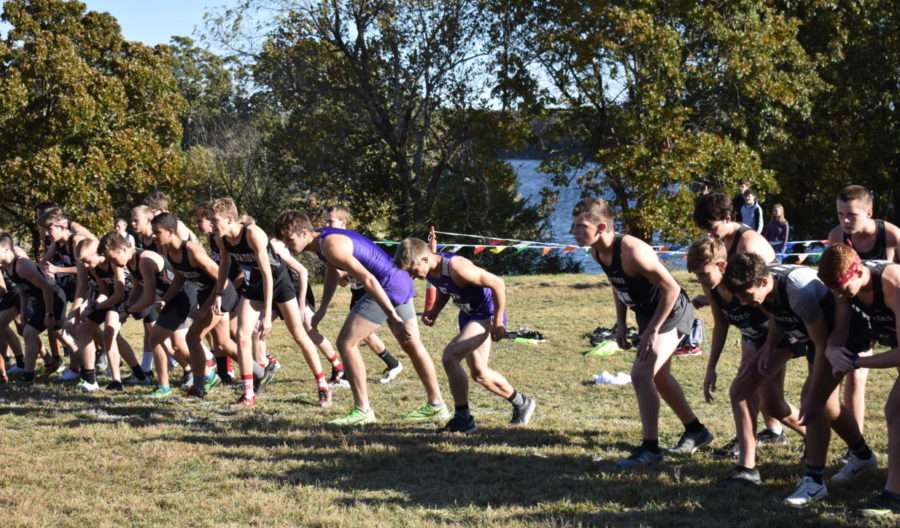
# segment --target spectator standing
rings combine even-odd
[[[741,222],[745,225],[758,232],[762,233],[764,222],[762,208],[759,206],[757,198],[753,190],[748,188],[744,192],[744,203],[741,209]]]
[[[789,240],[789,225],[785,217],[783,205],[779,203],[773,206],[772,214],[772,218],[770,222],[765,228],[764,235],[766,239],[772,246],[776,253],[785,253],[787,243]]]

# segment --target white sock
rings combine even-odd
[[[206,344],[207,343],[201,343],[203,350],[204,350],[205,358],[207,361],[212,360],[214,360],[214,357],[212,353]]]
[[[783,426],[780,424],[773,426],[767,426],[767,429],[773,433],[777,435],[782,433],[783,431]]]

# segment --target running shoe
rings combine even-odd
[[[212,377],[208,377],[204,378],[204,385],[203,392],[208,393],[221,382],[221,378],[217,374],[213,373]]]
[[[757,468],[750,470],[740,466],[736,466],[728,476],[728,477],[716,483],[716,486],[721,488],[743,486],[755,486],[761,484],[761,478]]]
[[[713,452],[713,456],[720,459],[737,458],[739,457],[739,444],[736,437],[729,441],[726,445],[718,449]]]
[[[643,466],[647,466],[663,462],[664,457],[661,451],[656,453],[642,446],[639,446],[631,451],[630,455],[626,458],[617,461],[615,465],[622,469],[631,469]]]
[[[403,370],[403,365],[398,359],[397,366],[393,368],[386,368],[383,370],[382,377],[379,381],[380,384],[387,384],[396,379]]]
[[[331,390],[329,386],[324,384],[320,386],[319,385],[317,390],[318,394],[318,405],[323,408],[331,407],[332,403],[332,395]]]
[[[200,390],[196,387],[192,386],[187,391],[184,396],[184,399],[189,400],[198,400],[204,398],[206,395],[204,391]]]
[[[699,449],[708,445],[714,440],[714,437],[704,425],[702,430],[695,433],[685,432],[681,437],[675,447],[668,449],[669,454],[691,455]]]
[[[113,380],[106,385],[105,388],[108,391],[116,391],[116,392],[124,390],[124,386],[122,382],[117,380]]]
[[[340,418],[332,420],[329,423],[333,425],[345,426],[352,425],[360,425],[376,423],[376,418],[373,411],[365,412],[357,408],[354,408],[344,416]]]
[[[36,377],[37,379],[44,380],[48,380],[50,376],[58,371],[59,367],[63,366],[62,362],[58,360],[54,360],[48,364],[46,364],[40,373]]]
[[[349,388],[350,386],[349,381],[345,377],[345,370],[332,367],[331,374],[329,381],[329,385],[334,388]]]
[[[795,492],[784,500],[785,504],[792,507],[805,507],[815,501],[826,497],[828,493],[826,486],[815,482],[813,478],[805,475],[798,485]]]
[[[532,417],[536,407],[536,401],[524,395],[524,403],[520,406],[513,406],[513,412],[511,421],[508,423],[511,425],[524,425],[528,424]]]
[[[93,392],[99,390],[99,386],[96,382],[92,383],[88,383],[82,378],[75,387],[76,390],[84,392]]]
[[[474,418],[470,414],[468,418],[463,418],[455,414],[448,423],[438,430],[439,433],[445,433],[449,434],[453,433],[464,434],[470,434],[476,432],[477,430],[476,424]]]
[[[757,433],[756,438],[757,444],[784,444],[787,442],[785,432],[776,433],[767,427],[766,429]]]
[[[257,402],[256,396],[254,395],[249,398],[242,394],[240,398],[234,403],[229,406],[236,409],[241,408],[247,408],[256,406]]]
[[[686,343],[676,348],[674,352],[674,356],[680,356],[684,357],[691,356],[697,356],[702,354],[702,351],[699,346],[693,346],[687,343]]]
[[[849,482],[868,470],[877,467],[877,458],[874,453],[867,459],[862,459],[852,453],[847,462],[830,480],[834,483],[842,483]]]
[[[900,495],[883,489],[879,497],[869,503],[858,511],[863,517],[882,517],[892,515],[900,515]]]
[[[256,394],[262,394],[269,384],[274,381],[275,375],[280,368],[280,364],[271,360],[264,369],[263,377],[255,381],[254,386]]]
[[[149,393],[144,395],[143,397],[149,399],[163,399],[171,397],[174,394],[170,387],[164,387],[158,386],[155,390]]]
[[[137,385],[150,385],[154,384],[152,372],[144,372],[144,379],[140,379],[133,375],[126,378],[123,382],[124,385],[134,386]]]
[[[181,384],[182,387],[189,387],[193,386],[194,382],[194,377],[192,371],[184,371],[182,375]]]
[[[11,376],[9,377],[20,375],[24,373],[25,372],[24,368],[20,367],[16,364],[12,364],[7,370],[7,376]]]
[[[448,420],[452,415],[445,404],[436,406],[430,403],[426,403],[422,407],[406,413],[401,416],[402,419],[407,420]]]
[[[68,368],[54,381],[63,382],[67,382],[74,381],[80,378],[80,373],[71,369],[72,368]]]

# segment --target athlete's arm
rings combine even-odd
[[[5,296],[8,292],[8,288],[6,284],[2,274],[0,274],[0,297]]]
[[[179,237],[184,241],[198,242],[199,240],[192,230],[187,227],[183,221],[179,220],[178,219],[177,224],[176,232]]]
[[[112,266],[114,277],[113,287],[112,291],[104,301],[98,303],[95,307],[96,310],[101,310],[111,308],[123,301],[125,298],[125,278],[124,269],[114,266]],[[98,279],[98,283],[103,282]]]
[[[897,250],[900,245],[900,227],[892,223],[885,221],[886,251],[886,259],[895,262],[900,262],[900,254]]]
[[[708,288],[704,286],[703,289],[710,306],[714,322],[714,327],[704,383],[703,388],[704,397],[707,402],[713,401],[712,393],[716,391],[716,385],[717,377],[716,368],[726,341],[729,328],[729,323],[727,319],[721,312],[720,306]]]
[[[319,302],[319,306],[312,319],[311,324],[313,328],[317,328],[319,322],[323,319],[326,314],[331,301],[336,290],[339,278],[339,271],[333,264],[327,263],[325,269],[322,297]]]
[[[163,269],[162,257],[154,253],[155,257],[150,254],[151,253],[148,249],[139,255],[138,267],[143,278],[141,282],[141,296],[134,303],[129,306],[130,313],[137,313],[153,305],[156,299],[156,290],[155,285],[156,277],[156,273]]]
[[[70,221],[70,231],[76,232],[83,235],[88,236],[92,238],[97,238],[93,233],[88,230],[85,226],[79,223],[74,221]]]
[[[839,224],[831,230],[828,235],[827,241],[829,245],[843,242],[843,231]]]
[[[388,322],[402,323],[402,319],[396,311],[388,296],[379,282],[353,255],[353,248],[352,241],[344,235],[333,235],[320,242],[320,248],[324,257],[336,267],[342,269],[359,282],[373,299],[388,315]]]
[[[219,248],[220,259],[214,293],[211,297],[212,299],[212,310],[214,315],[222,315],[221,308],[221,298],[226,286],[227,281],[229,278],[228,274],[231,268],[231,255],[225,245],[222,237],[214,236],[213,239]]]
[[[643,278],[658,288],[661,294],[657,307],[642,336],[637,353],[638,359],[642,359],[654,349],[659,330],[670,314],[680,293],[681,288],[650,247],[634,237],[626,236],[622,242],[622,266],[626,274]]]
[[[505,283],[501,278],[475,265],[466,258],[455,258],[450,261],[450,272],[451,280],[461,286],[470,285],[489,288],[492,292],[494,304],[494,315],[492,323],[491,334],[492,339],[496,341],[506,337],[506,331],[504,321],[506,312]]]
[[[834,324],[828,337],[825,351],[825,355],[836,373],[844,373],[853,369],[853,365],[851,360],[845,352],[849,352],[845,346],[847,341],[852,308],[848,300],[834,296],[835,305],[834,320]]]
[[[45,312],[44,316],[45,324],[48,330],[55,326],[55,318],[53,296],[53,291],[50,283],[34,262],[27,259],[20,259],[15,263],[19,266],[15,271],[25,280],[41,290],[44,302]]]
[[[263,300],[262,315],[259,325],[261,337],[265,337],[271,332],[272,322],[273,278],[267,249],[268,245],[268,238],[261,228],[253,224],[246,226],[248,244],[255,256],[263,281],[263,292],[264,296]]]
[[[450,298],[450,295],[437,290],[435,301],[431,309],[423,313],[422,318],[423,323],[427,326],[433,326],[438,316],[446,305]]]
[[[298,261],[294,257],[282,241],[272,238],[270,243],[276,255],[280,257],[286,266],[291,270],[295,272],[297,276],[298,296],[298,302],[303,306],[305,302],[306,295],[306,291],[308,287],[308,270]]]
[[[882,278],[883,293],[885,305],[893,311],[897,327],[900,328],[900,266],[889,266],[883,271]],[[900,367],[900,345],[886,352],[871,356],[861,356],[857,358],[854,366],[857,368],[889,368]]]
[[[770,243],[766,239],[766,238],[757,232],[752,230],[744,233],[739,241],[737,249],[737,253],[757,253],[767,263],[772,262],[776,256],[775,251]]]

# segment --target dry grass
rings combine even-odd
[[[469,437],[440,437],[431,423],[403,423],[398,415],[423,403],[424,392],[409,368],[393,385],[369,385],[379,424],[358,429],[337,429],[323,424],[351,408],[350,392],[337,390],[333,409],[318,409],[311,376],[284,328],[277,325],[271,346],[285,366],[256,409],[235,413],[226,407],[237,395],[231,388],[219,389],[203,402],[146,401],[130,393],[85,395],[55,384],[0,388],[0,526],[199,526],[497,526],[694,525],[699,526],[865,524],[850,512],[883,486],[884,468],[847,487],[833,486],[828,501],[808,511],[792,511],[780,505],[802,471],[798,461],[799,438],[791,436],[788,445],[762,449],[760,461],[764,484],[757,489],[722,491],[712,486],[733,464],[702,452],[689,459],[670,457],[660,470],[620,473],[613,465],[641,436],[632,388],[589,385],[592,373],[629,371],[629,353],[606,358],[581,357],[590,348],[584,334],[614,321],[609,287],[603,276],[569,275],[508,278],[511,327],[527,326],[544,331],[549,341],[541,346],[506,342],[495,345],[491,364],[540,404],[531,427],[508,429],[510,405],[477,386],[471,388],[471,405],[481,431]],[[700,417],[717,436],[716,447],[734,435],[726,393],[729,375],[736,368],[737,334],[733,332],[720,368],[720,396],[712,405],[701,402],[706,357],[676,358],[675,373]],[[876,452],[885,452],[884,398],[896,374],[892,371],[871,372],[867,439]],[[425,344],[437,362],[445,398],[451,397],[438,361],[442,347],[455,332],[455,314],[447,313],[430,329],[422,329]],[[327,336],[335,337],[350,296],[341,291],[323,328]],[[662,444],[672,445],[683,429],[665,406],[661,416]],[[798,360],[789,365],[788,393],[795,402],[807,367]],[[379,374],[383,364],[364,348],[371,378]],[[683,272],[676,275],[691,293],[699,289]],[[138,324],[131,322],[125,332],[138,344]],[[843,448],[833,443],[833,456]],[[708,310],[699,314],[711,322]]]

